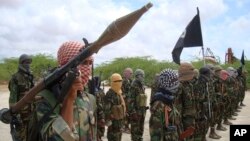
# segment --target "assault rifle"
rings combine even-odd
[[[73,58],[66,64],[60,68],[57,69],[52,73],[47,76],[42,80],[35,86],[27,92],[23,98],[14,105],[9,108],[11,109],[4,108],[0,110],[0,120],[5,123],[9,125],[11,117],[10,119],[12,113],[16,113],[26,105],[31,102],[38,93],[49,86],[53,85],[55,83],[69,71],[77,67],[80,63],[93,54],[98,52],[102,47],[120,39],[125,36],[140,18],[148,9],[152,7],[152,3],[148,3],[148,4],[137,10],[129,14],[117,19],[109,25],[99,38],[87,47],[82,50],[77,56]]]

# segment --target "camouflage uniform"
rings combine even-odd
[[[151,141],[175,141],[179,140],[179,136],[182,131],[181,118],[180,112],[177,109],[175,105],[174,99],[176,91],[177,90],[179,85],[178,76],[173,70],[167,69],[161,72],[160,77],[159,75],[161,81],[159,85],[159,88],[153,96],[150,105],[150,110],[151,114],[149,122],[149,126]]]
[[[223,93],[223,86],[222,88],[223,84],[222,79],[220,77],[220,73],[222,69],[223,68],[219,66],[215,66],[215,75],[214,79],[215,79],[214,83],[215,89],[215,93],[218,105],[218,110],[217,108],[218,113],[217,124],[218,124],[216,129],[219,130],[224,131],[228,130],[226,128],[222,126],[222,121],[224,118],[224,114],[223,114],[225,110],[224,98]]]
[[[108,128],[107,135],[108,141],[121,141],[122,136],[122,132],[123,120],[125,112],[125,104],[121,91],[122,79],[120,75],[115,73],[111,77],[111,87],[107,92],[104,99],[105,99],[105,103],[104,107],[105,111],[105,118]],[[118,87],[115,87],[115,85],[118,85]]]
[[[104,106],[103,107],[104,103],[104,100],[105,94],[103,90],[101,89],[95,92],[96,99],[97,109],[97,136],[98,140],[102,140],[100,139],[104,136],[105,130],[105,121]]]
[[[245,97],[245,92],[247,89],[247,80],[246,76],[247,78],[246,74],[247,76],[247,72],[245,69],[243,72],[242,70],[242,75],[241,75],[243,79],[243,84],[244,90],[242,92],[242,96],[240,100],[242,100],[240,102],[240,106],[245,106],[245,104],[243,104],[243,101]]]
[[[84,92],[80,94],[79,93],[74,103],[73,116],[74,123],[73,132],[70,128],[66,122],[60,115],[60,107],[55,108],[51,114],[41,123],[43,123],[40,130],[41,138],[41,140],[45,140],[58,141],[67,140],[69,136],[74,139],[77,140],[86,140],[90,141],[95,140],[95,135],[96,131],[95,126],[95,119],[94,115],[96,108],[96,104],[95,97],[92,95],[85,92]],[[54,97],[55,93],[56,92],[52,93],[51,91],[45,90],[37,94],[43,97],[40,101],[37,101],[36,106],[36,113],[38,121],[40,121],[44,115],[50,111],[54,107],[55,103],[57,103],[56,97]]]
[[[104,136],[105,130],[105,121],[104,106],[103,108],[104,102],[104,97],[105,95],[104,91],[101,87],[101,81],[99,76],[94,76],[88,83],[88,88],[87,88],[89,92],[93,91],[94,95],[96,99],[96,103],[97,107],[96,111],[97,123],[97,141],[101,141],[103,136]]]
[[[122,84],[122,94],[125,101],[126,107],[127,110],[128,108],[128,96],[132,81],[131,77],[133,72],[131,68],[127,68],[124,70],[124,74]],[[130,133],[129,125],[130,123],[129,118],[127,112],[124,118],[124,125],[123,130],[128,133]]]
[[[189,63],[181,63],[181,64],[178,70],[180,83],[178,94],[181,98],[181,110],[182,122],[184,130],[184,131],[189,129],[190,128],[194,128],[195,126],[195,118],[196,114],[195,103],[195,97],[193,89],[193,84],[191,83],[194,76],[194,67]],[[185,140],[189,141],[193,141],[194,139],[194,138],[190,133],[190,136]]]
[[[25,92],[26,92],[31,89],[34,85],[33,80],[33,76],[28,69],[24,66],[23,61],[29,60],[31,64],[31,59],[28,55],[24,54],[20,56],[19,61],[18,73],[13,74],[8,86],[10,93],[9,101],[9,105],[10,107],[12,106],[25,96]],[[11,129],[11,133],[14,141],[15,140],[26,141],[27,139],[28,133],[27,128],[28,130],[28,124],[30,120],[31,114],[33,111],[33,107],[32,102],[21,109],[19,113],[14,115],[12,118]]]
[[[222,69],[220,73],[220,77],[222,80],[222,86],[221,86],[223,98],[223,102],[225,106],[225,108],[222,114],[223,114],[224,121],[223,124],[229,125],[233,124],[229,121],[228,122],[228,118],[230,117],[230,98],[228,94],[229,92],[229,87],[228,83],[230,80],[229,76],[228,78],[229,74],[228,75],[227,71],[223,70]]]
[[[150,103],[152,100],[152,98],[157,91],[158,89],[158,84],[159,74],[156,74],[153,82],[151,86],[151,90]]]
[[[194,135],[195,141],[205,141],[206,139],[206,134],[209,128],[208,119],[211,115],[211,114],[208,107],[212,105],[209,105],[210,100],[209,98],[208,85],[210,77],[210,71],[208,68],[204,67],[203,67],[199,69],[200,75],[197,81],[194,86],[195,89],[194,90],[196,102],[196,115],[195,119],[196,127],[195,133]]]
[[[146,113],[147,107],[147,103],[144,85],[143,83],[144,79],[144,71],[140,69],[137,69],[134,74],[135,74],[135,78],[132,83],[129,95],[128,106],[128,112],[130,117],[131,129],[131,140],[134,141],[141,141],[143,140],[142,135],[143,137],[144,128],[144,124]]]
[[[228,66],[227,71],[229,74],[229,81],[227,83],[228,89],[228,93],[230,100],[230,119],[236,119],[231,116],[237,116],[236,112],[235,114],[237,107],[237,101],[238,87],[238,83],[236,79],[237,75],[237,73],[235,69],[231,67],[229,67]]]
[[[214,65],[210,64],[207,64],[206,66],[209,70],[210,68],[210,79],[208,84],[208,88],[209,94],[208,93],[210,103],[211,111],[210,109],[211,113],[210,111],[211,116],[209,116],[209,121],[210,127],[209,138],[218,139],[222,137],[216,133],[215,130],[215,125],[217,124],[219,116],[219,110],[218,112],[219,107],[217,98],[218,98],[215,91],[215,85],[214,85],[216,80],[214,68]]]

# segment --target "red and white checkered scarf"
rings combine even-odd
[[[68,61],[74,57],[79,54],[80,50],[85,47],[83,43],[75,41],[70,41],[63,43],[60,47],[57,53],[57,58],[59,65],[60,66],[61,66],[65,65]],[[91,65],[86,65],[80,64],[78,67],[81,73],[82,82],[84,86],[88,83],[89,77],[91,73]],[[85,60],[88,60],[93,61],[93,57],[91,55],[90,57]]]

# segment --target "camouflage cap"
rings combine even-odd
[[[192,64],[190,63],[189,63],[183,62],[185,63],[181,63],[178,70],[179,80],[181,81],[185,81],[192,80],[194,76],[194,68]]]

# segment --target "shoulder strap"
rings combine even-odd
[[[46,89],[44,90],[37,95],[41,96],[46,99],[52,108],[54,109],[55,113],[59,113],[59,109],[58,102],[53,94],[53,93]]]

